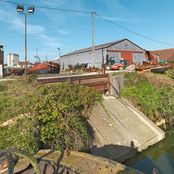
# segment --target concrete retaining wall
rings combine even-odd
[[[124,75],[114,75],[116,76],[110,75],[109,78],[110,86],[109,91],[109,95],[117,97],[121,96],[119,94],[121,89],[123,88],[124,84]]]

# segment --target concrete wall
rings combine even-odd
[[[147,60],[144,55],[144,53],[133,53],[133,63],[140,64],[142,64],[143,61],[147,61]]]
[[[120,97],[120,92],[124,85],[124,76],[122,75],[116,75],[114,76],[110,75],[109,78],[110,87],[109,90],[109,95],[117,97]]]
[[[64,63],[64,67],[67,68],[68,68],[68,65],[76,65],[77,63],[81,64],[84,63],[88,63],[88,66],[93,66],[93,59],[91,51],[86,52],[77,54],[64,56],[59,59],[60,65],[62,70],[63,63]],[[95,50],[95,66],[97,67],[101,66],[102,62],[102,49],[98,50]]]

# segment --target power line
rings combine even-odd
[[[75,10],[68,9],[58,8],[44,6],[34,5],[32,6],[35,6],[36,8],[40,8],[49,10],[62,11],[76,13],[82,13],[85,14],[83,13],[90,14],[93,12],[89,11]],[[20,4],[26,6],[24,5],[28,6],[31,6],[31,4],[21,3],[16,2],[7,0],[0,0],[2,2],[16,5]]]
[[[174,44],[161,41],[150,37],[137,32],[132,30],[117,23],[95,12],[96,15],[97,16],[106,21],[120,28],[129,32],[138,36],[154,42],[159,43],[164,45],[173,46],[174,46]],[[67,12],[78,13],[83,13],[90,14],[95,13],[91,11],[74,10],[68,9],[59,8],[49,7],[36,5],[32,5],[38,8],[50,10],[61,11]],[[0,2],[9,3],[9,4],[13,4],[17,5],[20,4],[20,3],[8,0],[0,0]],[[31,4],[22,3],[21,5],[28,6],[30,6]]]
[[[100,16],[97,12],[96,16],[97,16],[110,23],[120,28],[129,32],[138,36],[152,41],[155,42],[166,45],[170,46],[174,46],[174,44],[160,41],[147,36],[139,33],[128,28],[121,25],[117,23],[112,21],[113,20],[108,19],[105,17],[101,15]]]

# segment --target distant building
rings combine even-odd
[[[36,74],[40,74],[55,73],[59,73],[60,71],[60,66],[59,64],[52,61],[48,61],[50,62],[37,63],[33,65],[34,66],[28,68],[28,71],[31,75],[32,73]]]
[[[4,73],[3,75],[4,71],[4,52],[3,47],[4,46],[0,45],[0,77],[3,77]]]
[[[69,64],[73,66],[77,64],[88,64],[88,66],[102,67],[102,64],[106,63],[108,58],[114,58],[119,60],[123,60],[127,61],[127,65],[134,64],[132,63],[138,64],[142,64],[144,60],[145,61],[149,61],[148,60],[145,56],[145,54],[146,50],[142,48],[128,39],[124,39],[116,41],[115,41],[95,46],[95,55],[93,60],[92,49],[91,47],[82,49],[75,51],[69,53],[61,56],[60,59],[58,59],[62,70],[62,67],[68,68]]]
[[[19,55],[15,53],[10,53],[8,56],[8,66],[13,66],[11,67],[16,66],[17,66],[17,64],[19,60]]]
[[[26,65],[24,61],[18,61],[16,66],[20,68],[25,68],[25,64]],[[28,62],[27,63],[28,65]]]
[[[16,67],[21,68],[25,68],[26,64],[25,61],[18,61]],[[27,67],[31,67],[33,64],[28,61],[27,63]]]

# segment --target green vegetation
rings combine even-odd
[[[125,74],[125,86],[123,90],[121,91],[121,95],[129,100],[137,107],[145,113],[151,120],[156,121],[160,120],[161,118],[165,118],[167,122],[168,123],[172,125],[174,124],[174,88],[171,86],[166,87],[166,86],[162,84],[164,82],[163,77],[159,76],[158,77],[159,79],[161,78],[162,80],[159,80],[157,78],[153,78],[157,76],[156,75],[150,74],[147,75],[134,73],[127,73],[129,74]],[[173,79],[171,77],[167,82],[173,83]]]
[[[166,71],[166,75],[172,79],[174,79],[174,70],[172,69],[170,69]]]
[[[9,124],[8,126],[0,128],[0,149],[11,147],[16,147],[33,153],[37,151],[41,148],[57,149],[68,148],[79,150],[83,148],[87,148],[90,144],[93,137],[88,134],[89,126],[87,122],[88,113],[92,107],[96,102],[101,100],[101,95],[89,88],[83,86],[72,84],[64,83],[41,85],[36,83],[34,77],[23,80],[18,80],[1,84],[0,85],[0,125],[13,117],[13,124]]]

